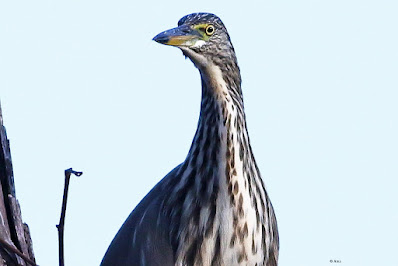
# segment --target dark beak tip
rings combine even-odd
[[[162,32],[163,33],[160,33],[154,37],[153,38],[152,40],[159,43],[163,44],[168,42],[169,38],[169,37]]]

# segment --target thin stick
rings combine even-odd
[[[59,266],[64,266],[64,230],[65,218],[67,202],[69,183],[70,178],[71,174],[73,174],[77,176],[80,176],[84,173],[75,171],[71,168],[70,168],[66,170],[65,171],[65,182],[63,199],[62,206],[60,221],[58,225],[56,225],[57,229],[58,229],[59,247]]]
[[[0,238],[0,243],[3,247],[9,251],[14,253],[16,254],[27,262],[31,265],[34,266],[38,266],[35,262],[25,255],[19,250],[13,246],[11,245],[6,241]]]

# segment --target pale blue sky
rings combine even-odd
[[[219,15],[229,30],[241,68],[248,126],[254,152],[277,214],[281,241],[280,266],[315,266],[332,265],[329,259],[340,259],[345,266],[397,265],[398,215],[398,49],[398,1],[343,0],[227,1],[46,1],[33,1],[1,1],[0,9],[0,93],[5,123],[11,143],[17,195],[21,205],[24,221],[30,225],[37,260],[40,265],[57,265],[58,258],[56,225],[59,220],[64,180],[63,170],[70,167],[83,171],[84,175],[71,181],[66,224],[66,265],[98,265],[107,247],[120,226],[139,200],[169,171],[184,159],[194,134],[199,113],[200,93],[199,74],[190,61],[185,59],[178,49],[157,44],[150,39],[158,33],[175,26],[181,17],[191,12],[206,11]]]

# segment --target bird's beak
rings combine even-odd
[[[197,41],[201,40],[202,37],[200,33],[195,29],[191,28],[191,27],[186,25],[182,25],[182,26],[177,27],[160,33],[153,38],[153,40],[157,42],[162,44],[180,47],[182,46],[189,47],[195,45]]]

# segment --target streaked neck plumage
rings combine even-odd
[[[200,116],[197,130],[187,157],[180,167],[169,198],[166,202],[166,206],[172,206],[170,225],[172,229],[170,237],[178,265],[234,265],[238,263],[245,263],[262,265],[267,259],[272,228],[268,228],[269,201],[251,149],[246,125],[239,69],[235,58],[227,64],[217,64],[211,63],[201,64],[192,60],[200,71],[202,83],[202,96]]]

